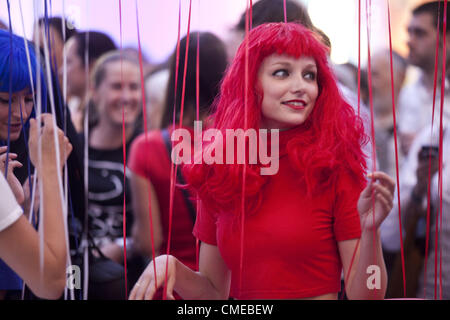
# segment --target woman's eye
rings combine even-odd
[[[10,98],[6,99],[0,97],[0,103],[5,104],[9,104],[9,99]]]
[[[306,73],[305,73],[304,77],[307,79],[311,80],[315,80],[316,78],[316,73],[314,72],[308,72]]]
[[[289,75],[289,72],[285,69],[280,69],[278,70],[274,71],[272,75],[276,77],[285,77]]]

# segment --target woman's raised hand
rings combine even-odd
[[[170,255],[162,255],[155,258],[146,268],[138,280],[130,293],[129,300],[152,300],[157,290],[164,285],[166,278],[166,266],[168,261],[167,276],[167,299],[174,300],[173,292],[176,276],[176,258]],[[155,272],[155,265],[156,267],[156,275]]]
[[[11,189],[12,190],[17,202],[22,205],[24,203],[25,199],[24,189],[17,178],[14,174],[13,170],[17,167],[18,168],[22,167],[22,163],[16,160],[18,154],[12,153],[7,154],[7,146],[0,146],[0,171],[4,174]],[[7,155],[8,155],[8,173],[5,172]]]
[[[393,207],[393,200],[395,188],[395,182],[390,176],[383,172],[374,172],[367,175],[371,181],[361,193],[357,205],[361,220],[361,224],[362,230],[376,230],[387,216]],[[375,207],[375,215],[373,215],[373,207]]]
[[[62,130],[57,127],[55,129],[53,122],[52,114],[42,114],[39,119],[43,124],[38,133],[36,119],[30,119],[29,148],[30,159],[38,171],[42,170],[44,165],[47,168],[51,168],[51,164],[56,165],[56,151],[54,139],[54,131],[57,130],[57,139],[59,147],[60,157],[60,169],[62,169],[68,157],[72,150],[72,146]],[[41,159],[39,159],[38,152],[38,145],[39,135],[42,139],[41,146]]]

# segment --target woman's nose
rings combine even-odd
[[[25,101],[24,97],[20,97],[20,98],[13,99],[11,102],[11,113],[12,117],[16,118],[20,118],[22,115],[25,105]]]
[[[122,93],[121,98],[124,103],[128,103],[139,99],[139,91],[128,88],[124,88],[122,91]]]
[[[290,89],[292,93],[300,93],[302,92],[304,88],[305,82],[302,76],[303,75],[293,75],[291,78],[291,87]]]

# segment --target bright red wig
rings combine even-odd
[[[262,62],[268,56],[274,54],[284,54],[297,58],[301,56],[311,57],[315,60],[318,72],[317,77],[319,92],[314,108],[307,120],[299,127],[297,133],[286,144],[290,161],[303,178],[309,194],[320,192],[337,178],[342,169],[349,172],[355,177],[355,183],[364,184],[365,157],[360,147],[367,142],[362,121],[355,113],[353,109],[342,97],[337,86],[336,80],[328,62],[327,49],[313,32],[296,23],[269,23],[258,26],[248,33],[248,44],[244,41],[240,46],[234,59],[229,67],[221,85],[220,95],[215,102],[211,122],[213,127],[225,133],[225,129],[259,129],[261,117],[261,104],[263,92],[259,90],[257,75]],[[239,214],[242,194],[242,177],[243,165],[217,164],[212,165],[198,164],[185,166],[184,171],[188,183],[197,193],[206,209],[218,213],[226,212]],[[260,176],[260,165],[246,164],[246,181],[245,192],[246,212],[255,212],[262,200],[261,186],[270,181],[270,176]],[[247,108],[247,126],[245,127],[245,85],[248,89]],[[248,45],[248,79],[247,84],[245,78],[246,49]]]

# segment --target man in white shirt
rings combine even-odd
[[[400,114],[398,123],[402,149],[405,155],[407,154],[411,145],[413,140],[420,130],[431,123],[432,113],[435,70],[436,48],[438,17],[439,12],[439,21],[440,30],[442,30],[444,5],[444,1],[433,1],[421,5],[413,10],[413,15],[408,26],[408,32],[409,38],[408,42],[409,52],[408,60],[410,64],[419,68],[419,75],[417,80],[403,88],[400,93],[399,102],[399,110]],[[442,70],[442,31],[439,33],[439,54],[437,68],[437,75],[436,96],[435,103],[436,107],[440,105]],[[446,106],[450,101],[450,89],[445,79],[445,94]],[[450,61],[450,41],[447,41],[446,65],[448,66]],[[435,109],[435,122],[439,113]],[[450,24],[447,24],[447,36],[450,28]],[[450,5],[446,13],[450,14]],[[447,112],[450,112],[450,108],[445,108]]]
[[[434,77],[434,65],[436,42],[438,10],[440,4],[439,24],[442,25],[443,17],[443,1],[436,1],[424,4],[416,8],[413,12],[413,17],[408,28],[410,39],[408,43],[410,50],[409,59],[411,63],[419,67],[422,72],[417,82],[403,89],[400,98],[401,116],[399,124],[403,145],[408,153],[399,175],[400,181],[401,213],[403,240],[409,227],[413,226],[411,234],[416,247],[421,247],[423,256],[425,257],[427,200],[428,192],[428,176],[431,175],[431,206],[429,243],[426,270],[426,274],[424,278],[424,266],[404,265],[410,271],[416,268],[421,271],[418,277],[417,287],[411,288],[419,298],[439,299],[440,258],[439,253],[442,248],[442,298],[450,300],[450,266],[449,262],[450,230],[450,193],[448,186],[450,179],[450,165],[445,165],[450,159],[448,146],[450,142],[450,130],[445,130],[450,122],[450,93],[448,89],[445,91],[442,117],[443,123],[443,172],[442,176],[443,186],[442,219],[443,223],[438,233],[438,247],[436,247],[436,224],[440,219],[436,219],[436,212],[440,207],[438,184],[440,117],[441,104],[440,99],[440,89],[441,61],[438,66],[438,81],[436,93],[434,122],[432,124],[433,87]],[[400,250],[399,207],[396,194],[394,208],[384,222],[381,228],[381,235],[384,249],[394,252]],[[437,271],[435,267],[435,252],[438,252]],[[419,221],[415,227],[411,224],[417,219]],[[450,18],[450,5],[446,13]],[[437,276],[436,291],[435,290],[435,275]],[[392,279],[401,283],[403,279]]]

